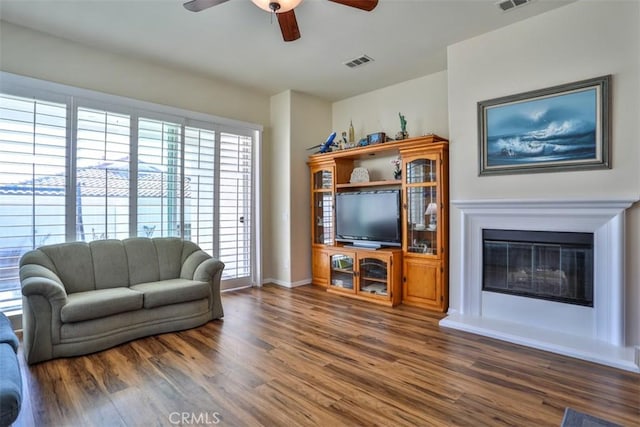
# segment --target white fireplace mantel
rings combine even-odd
[[[443,326],[463,330],[638,372],[639,350],[625,346],[624,281],[625,237],[624,226],[625,210],[637,201],[637,197],[614,199],[534,200],[530,199],[490,200],[455,200],[450,203],[460,211],[460,243],[461,247],[460,304],[458,310],[450,310],[447,317],[439,323]],[[594,307],[588,307],[482,291],[482,229],[579,232],[594,233]]]

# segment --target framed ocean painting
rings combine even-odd
[[[600,77],[524,93],[478,102],[479,144],[480,161],[479,174],[484,175],[610,168],[610,93],[611,75]]]

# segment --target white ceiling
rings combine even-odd
[[[247,0],[232,0],[198,13],[190,12],[183,8],[181,0],[0,0],[0,19],[19,25],[109,51],[133,56],[248,86],[272,95],[290,89],[334,101],[446,69],[446,46],[507,25],[567,4],[574,0],[537,0],[508,12],[502,12],[493,0],[381,0],[374,11],[366,12],[323,0],[305,0],[295,10],[302,37],[297,41],[286,43],[282,41],[277,21]],[[343,63],[365,53],[376,61],[360,68],[350,69]]]

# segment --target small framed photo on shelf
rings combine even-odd
[[[367,145],[377,144],[380,143],[384,143],[386,140],[386,134],[383,132],[378,132],[371,134],[367,135]]]

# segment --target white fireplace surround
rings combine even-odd
[[[624,271],[625,249],[625,210],[635,202],[636,198],[602,200],[455,200],[450,203],[460,211],[461,246],[460,303],[458,310],[450,310],[447,317],[440,322],[441,326],[458,329],[633,371],[639,372],[640,349],[625,346]],[[589,307],[482,291],[482,267],[483,229],[578,232],[594,233],[594,307]],[[452,277],[452,284],[458,282]]]

